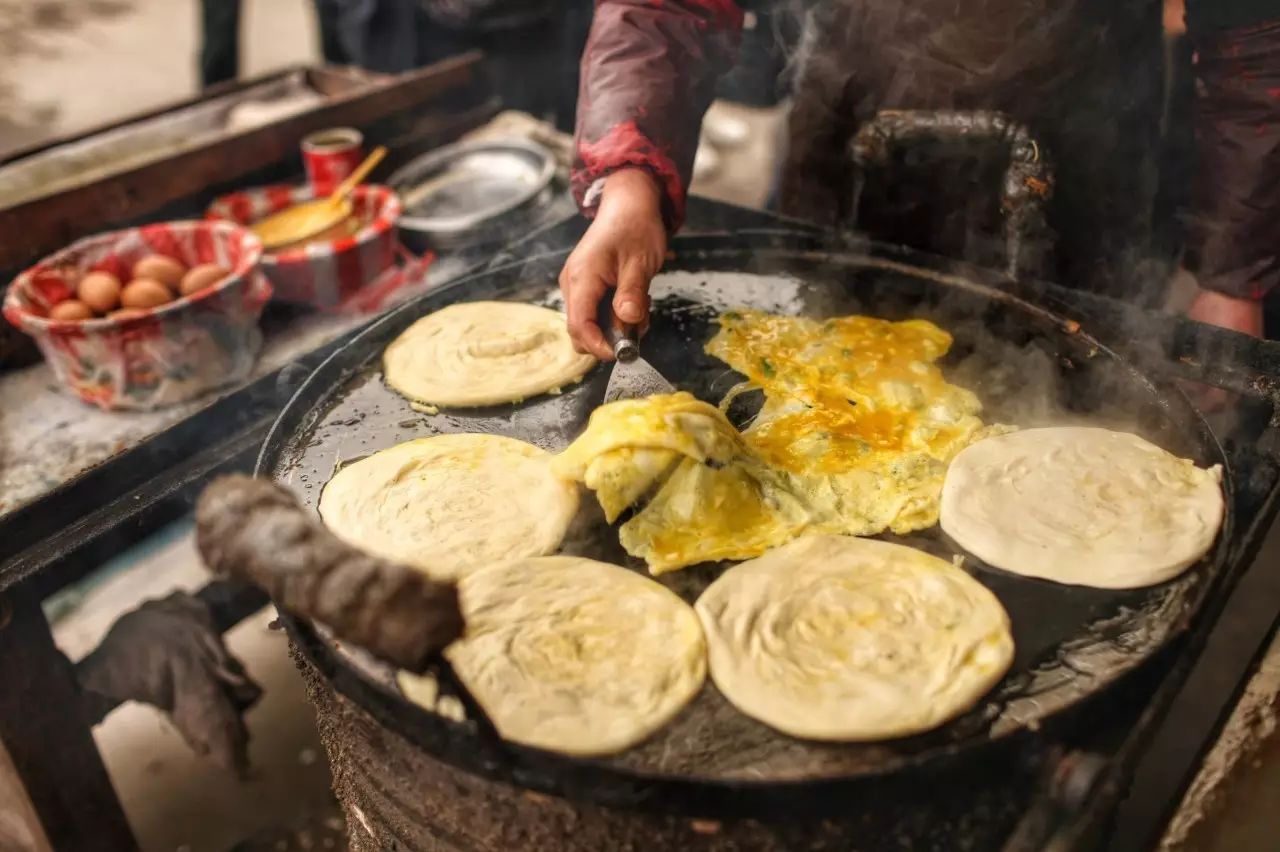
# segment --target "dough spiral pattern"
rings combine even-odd
[[[384,352],[384,375],[391,388],[417,403],[450,407],[472,407],[515,402],[554,390],[578,380],[596,363],[593,357],[574,351],[562,314],[539,306],[507,302],[475,302],[450,305],[417,321],[392,342]]]
[[[451,580],[470,567],[490,562],[552,553],[559,547],[578,509],[577,488],[551,474],[549,453],[530,444],[498,435],[450,434],[418,439],[402,443],[344,467],[325,485],[318,508],[323,521],[337,536],[374,554],[419,568],[437,580]]]
[[[557,556],[518,560],[479,568],[463,577],[458,588],[468,633],[444,651],[455,671],[505,738],[527,745],[575,755],[605,755],[625,750],[660,729],[696,695],[705,678],[705,642],[694,610],[669,590],[628,569],[579,557]]]
[[[1106,588],[1135,588],[1170,580],[1202,557],[1213,544],[1225,512],[1220,468],[1201,469],[1132,434],[1091,427],[1054,427],[1025,430],[983,440],[958,453],[948,470],[941,497],[941,526],[957,543],[991,565],[1018,574],[1064,583]]]
[[[885,542],[840,536],[818,535],[799,538],[758,558],[728,569],[695,604],[707,639],[712,680],[729,701],[743,713],[788,734],[804,738],[835,741],[877,740],[908,735],[932,729],[969,709],[1000,680],[1012,661],[1013,645],[1007,614],[993,594],[963,571],[924,552]]]

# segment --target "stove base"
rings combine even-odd
[[[952,773],[939,773],[904,794],[902,785],[879,781],[865,793],[828,802],[827,813],[804,817],[793,812],[757,818],[705,819],[572,801],[472,774],[437,759],[379,723],[372,715],[336,691],[323,675],[295,649],[294,655],[303,674],[333,774],[335,793],[346,814],[351,852],[534,852],[645,852],[670,849],[685,852],[780,852],[792,850],[975,850],[1000,849],[1026,804],[1027,780],[1014,771],[985,765],[958,778]]]

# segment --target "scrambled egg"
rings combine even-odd
[[[641,507],[620,529],[620,541],[630,554],[644,558],[655,575],[702,561],[751,558],[804,533],[874,535],[887,529],[900,534],[936,524],[940,492],[947,463],[958,451],[984,434],[978,399],[971,392],[947,383],[935,362],[950,348],[951,336],[925,320],[894,322],[857,315],[820,321],[743,310],[725,314],[706,350],[746,377],[717,408],[683,393],[616,402],[595,411],[584,434],[553,462],[556,472],[591,487],[611,522],[632,505]],[[739,434],[722,412],[736,396],[754,389],[764,392],[764,403],[751,425]]]

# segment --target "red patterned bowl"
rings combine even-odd
[[[305,245],[276,252],[264,252],[262,268],[274,286],[275,298],[282,301],[306,304],[327,311],[341,311],[360,301],[359,296],[394,265],[397,253],[396,223],[402,210],[399,199],[390,188],[367,184],[352,192],[354,233],[335,239],[313,241]],[[310,186],[274,185],[221,196],[212,203],[205,216],[212,220],[227,220],[248,226],[270,214],[315,197]]]
[[[105,409],[154,409],[193,398],[213,388],[244,380],[249,375],[262,342],[257,323],[272,288],[258,268],[263,246],[251,232],[234,224],[197,221],[163,223],[87,237],[42,261],[15,278],[4,301],[3,312],[8,321],[33,337],[60,380],[82,399]],[[128,281],[133,263],[152,252],[170,256],[189,266],[212,261],[231,270],[231,275],[211,287],[132,316],[98,318],[80,321],[52,320],[47,315],[51,307],[74,293],[76,280],[89,271],[102,270]]]

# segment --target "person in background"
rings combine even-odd
[[[1116,294],[1140,292],[1151,280],[1151,222],[1162,83],[1161,0],[986,0],[903,0],[831,0],[809,12],[790,120],[790,146],[780,194],[782,211],[828,226],[848,222],[851,177],[847,146],[858,126],[881,109],[999,109],[1028,125],[1053,153],[1057,180],[1047,214],[1059,248],[1051,274],[1063,282]],[[742,18],[740,5],[729,0],[600,0],[582,61],[574,187],[581,209],[593,221],[560,275],[573,339],[582,350],[611,358],[596,320],[596,306],[612,287],[614,315],[623,322],[642,324],[648,316],[648,282],[661,266],[669,235],[680,227],[699,126],[718,76],[732,65]],[[1275,160],[1265,144],[1250,147],[1243,163],[1226,156],[1241,139],[1229,136],[1217,150],[1211,140],[1248,117],[1248,132],[1266,136],[1280,105],[1248,96],[1238,73],[1277,68],[1280,44],[1280,0],[1192,0],[1189,21],[1202,58],[1196,69],[1206,90],[1199,106],[1199,186],[1187,252],[1194,270],[1248,266],[1251,289],[1274,263],[1276,241],[1252,240],[1257,257],[1242,258],[1227,251],[1246,230],[1262,228],[1262,217],[1246,216],[1258,197],[1276,198],[1269,176]],[[956,230],[954,218],[909,231],[917,247],[956,256],[966,247],[945,241]],[[1192,316],[1256,334],[1255,326],[1210,295],[1197,301]],[[934,185],[895,201],[911,215],[937,207]],[[942,185],[962,199],[974,193],[974,184]],[[1232,281],[1228,275],[1204,283],[1215,294]],[[1215,188],[1213,175],[1229,170],[1228,186]],[[1214,65],[1230,56],[1234,77]]]
[[[206,88],[226,81],[235,80],[239,72],[239,35],[242,5],[241,0],[201,0],[201,47],[199,61],[199,72],[202,87]]]
[[[421,23],[417,0],[313,0],[320,34],[322,56],[327,64],[355,66],[380,73],[400,73],[418,67],[417,32]]]
[[[326,63],[354,65],[387,73],[403,72],[477,48],[486,53],[485,73],[493,90],[503,101],[504,108],[522,110],[541,118],[552,117],[563,127],[572,127],[577,76],[576,62],[569,58],[579,56],[591,15],[586,0],[559,2],[555,0],[314,0],[320,25],[322,48]]]
[[[1189,220],[1186,228],[1183,264],[1196,277],[1200,290],[1187,312],[1190,318],[1257,336],[1264,334],[1264,300],[1280,281],[1280,0],[1186,0],[1186,27],[1193,51],[1195,155]]]

